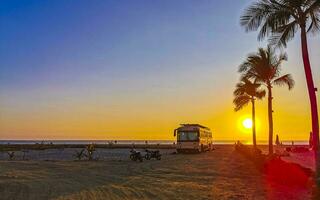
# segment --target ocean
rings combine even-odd
[[[173,140],[0,140],[0,144],[32,144],[41,143],[50,144],[48,143],[57,144],[92,144],[90,143],[99,144],[107,144],[111,142],[113,143],[122,144],[145,144],[146,142],[149,144],[172,144],[177,141]],[[214,140],[213,143],[216,144],[233,144],[237,141],[235,140]],[[295,146],[296,145],[307,145],[310,143],[307,141],[300,140],[298,141],[294,141]],[[262,141],[257,141],[257,144],[268,144],[268,140],[260,140]],[[283,141],[281,142],[285,145],[291,145],[293,141]],[[251,142],[249,141],[239,141],[245,144],[251,144]]]

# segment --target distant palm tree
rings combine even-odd
[[[316,152],[315,154],[317,162],[317,168],[319,180],[320,182],[320,162],[319,137],[319,126],[317,106],[316,91],[313,80],[309,58],[307,38],[307,33],[319,33],[320,29],[320,0],[260,0],[250,5],[245,11],[245,12],[241,17],[241,25],[245,27],[247,31],[257,31],[260,27],[258,38],[259,40],[270,36],[271,43],[280,46],[285,46],[288,41],[294,37],[296,32],[300,29],[301,46],[302,50],[302,55],[310,102],[312,119],[313,144]]]
[[[280,75],[282,61],[288,60],[286,54],[282,54],[278,56],[276,56],[274,51],[273,51],[270,46],[267,49],[259,48],[258,52],[253,54],[249,55],[245,62],[239,67],[239,72],[243,73],[243,77],[250,79],[254,79],[258,83],[263,84],[267,88],[268,94],[268,109],[269,131],[269,155],[273,154],[273,133],[272,98],[273,100],[272,93],[272,86],[279,86],[288,85],[289,90],[293,88],[294,84],[294,80],[292,78],[290,74]]]
[[[235,98],[234,98],[233,102],[235,105],[235,111],[238,111],[251,102],[252,104],[252,129],[253,145],[255,149],[256,147],[256,135],[255,114],[255,100],[258,99],[262,99],[265,95],[265,90],[262,90],[258,88],[262,85],[251,81],[246,78],[243,77],[240,82],[236,86],[234,93]]]

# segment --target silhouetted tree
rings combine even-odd
[[[294,82],[290,74],[287,74],[280,77],[281,65],[283,61],[287,60],[286,54],[282,54],[277,57],[273,50],[268,45],[267,49],[259,48],[258,52],[253,54],[249,55],[245,62],[239,67],[239,72],[243,73],[243,77],[254,80],[258,83],[263,84],[267,88],[268,94],[268,110],[269,132],[269,155],[273,154],[273,133],[272,98],[273,100],[272,93],[272,86],[279,86],[288,85],[289,90],[293,88]]]
[[[240,82],[236,86],[234,93],[235,98],[234,98],[233,102],[235,105],[235,111],[238,111],[251,102],[252,104],[252,120],[253,124],[252,129],[253,145],[255,149],[256,147],[256,135],[255,114],[255,99],[262,99],[265,95],[265,91],[260,89],[261,84],[256,83],[251,81],[246,78],[242,78]]]
[[[298,30],[300,29],[300,38],[301,42],[302,56],[308,91],[311,110],[313,139],[315,154],[318,183],[320,185],[320,161],[319,138],[319,126],[317,104],[316,94],[309,57],[307,35],[309,33],[315,34],[320,32],[320,0],[259,0],[249,6],[241,17],[241,25],[245,27],[246,31],[255,31],[259,29],[258,39],[260,40],[266,37],[269,37],[271,44],[274,44],[278,46],[286,46],[287,42],[293,38]]]

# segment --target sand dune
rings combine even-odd
[[[128,150],[108,150],[101,161],[0,161],[0,193],[1,199],[121,199],[286,199],[311,199],[311,188],[294,188],[267,182],[263,175],[254,167],[252,163],[233,151],[233,146],[218,146],[215,151],[201,154],[187,155],[169,155],[171,150],[167,150],[161,161],[152,160],[139,163],[132,162],[128,158]]]

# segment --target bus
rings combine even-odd
[[[212,138],[212,133],[209,128],[198,124],[181,124],[178,128],[174,130],[174,137],[177,137],[177,140],[176,149],[178,153],[185,152],[198,152],[198,153],[206,151],[210,151],[213,149]]]

